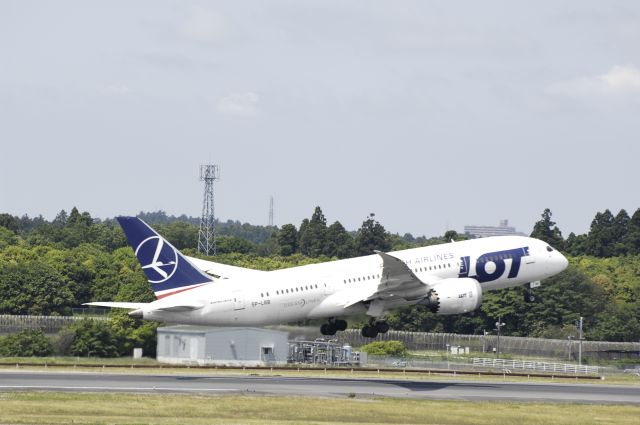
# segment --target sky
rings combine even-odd
[[[274,224],[299,223],[320,205],[329,223],[339,220],[348,230],[356,230],[371,212],[392,233],[434,236],[468,224],[493,225],[506,218],[520,231],[529,232],[546,207],[564,234],[587,232],[595,213],[605,209],[634,211],[640,207],[640,167],[640,1],[407,1],[286,0],[240,1],[58,1],[0,0],[0,212],[53,218],[59,210],[75,207],[101,218],[162,209],[170,214],[200,215],[204,188],[198,177],[200,164],[219,164],[222,178],[215,185],[216,217],[267,225],[270,195],[274,198]]]

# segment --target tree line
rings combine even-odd
[[[640,339],[640,209],[630,217],[623,209],[615,217],[609,210],[595,215],[589,232],[583,235],[571,234],[565,239],[547,208],[534,225],[532,236],[546,241],[568,255],[571,265],[566,271],[546,281],[536,291],[537,301],[531,304],[524,301],[524,287],[486,293],[482,308],[472,313],[456,316],[436,316],[420,305],[393,311],[388,319],[394,329],[470,333],[492,332],[498,317],[507,324],[503,330],[505,334],[525,336],[565,337],[576,334],[575,323],[581,316],[585,318],[585,332],[589,339],[628,341]],[[100,220],[74,207],[69,213],[62,211],[52,220],[0,214],[0,314],[25,314],[68,315],[85,301],[102,300],[150,302],[154,296],[117,222],[111,219]],[[225,235],[219,222],[218,251],[217,261],[238,266],[269,270],[370,254],[375,250],[388,251],[466,239],[452,230],[435,237],[390,234],[372,213],[367,215],[357,230],[348,232],[338,220],[329,225],[321,207],[316,207],[311,215],[298,225],[286,224],[280,227],[258,226],[231,222]],[[141,214],[169,241],[188,255],[196,256],[198,226],[191,220],[184,221],[161,212]],[[133,320],[125,332],[138,332],[144,323]]]

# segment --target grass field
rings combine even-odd
[[[640,416],[640,406],[536,403],[424,401],[389,399],[360,399],[356,398],[332,399],[294,397],[248,396],[215,396],[61,393],[0,393],[0,424],[235,424],[387,424],[519,424],[585,425],[590,424],[637,424]]]

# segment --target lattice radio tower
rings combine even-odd
[[[198,251],[207,255],[216,255],[215,221],[214,206],[214,181],[220,180],[220,169],[218,165],[200,165],[200,181],[204,181],[205,185],[204,191],[202,213],[199,230],[198,239]]]

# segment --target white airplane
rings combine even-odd
[[[132,309],[130,315],[150,320],[180,324],[227,326],[262,326],[311,319],[327,319],[320,329],[323,335],[332,335],[347,328],[345,317],[365,313],[371,318],[362,329],[362,336],[373,338],[388,331],[389,326],[384,319],[389,310],[407,305],[424,304],[437,314],[460,314],[476,310],[481,304],[484,291],[530,284],[537,287],[540,280],[557,274],[567,268],[568,262],[563,255],[543,241],[528,237],[514,236],[491,237],[410,249],[387,253],[379,252],[366,256],[266,272],[226,265],[185,256],[137,217],[117,217],[119,222],[143,269],[158,299],[150,303],[92,302],[87,305]]]

